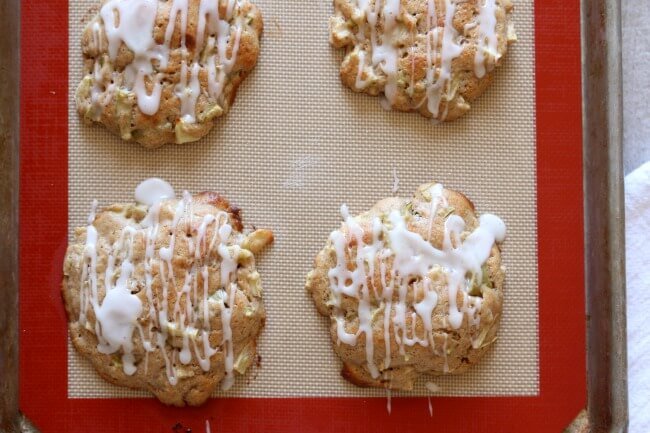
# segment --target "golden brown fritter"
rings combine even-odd
[[[256,341],[264,325],[265,318],[260,277],[256,269],[254,255],[274,239],[269,230],[257,230],[247,235],[243,235],[239,211],[216,193],[201,193],[190,200],[167,200],[151,207],[133,204],[115,204],[98,213],[88,227],[78,228],[65,256],[62,289],[72,342],[76,349],[89,360],[104,379],[118,385],[151,391],[161,402],[178,406],[202,404],[220,384],[225,388],[231,385],[235,374],[243,374],[256,357]]]
[[[335,14],[330,20],[330,42],[334,47],[346,49],[340,72],[343,83],[353,91],[383,96],[382,105],[406,112],[418,112],[423,116],[441,121],[451,121],[465,114],[470,108],[470,103],[482,94],[492,80],[494,68],[499,65],[507,50],[508,44],[517,40],[509,17],[513,8],[511,0],[334,0]]]
[[[130,0],[124,3],[117,0],[104,0],[99,13],[95,15],[84,30],[81,43],[84,59],[84,76],[76,92],[77,111],[87,123],[99,122],[126,141],[134,141],[148,148],[155,148],[167,143],[185,143],[198,140],[209,132],[217,118],[228,112],[235,99],[238,87],[257,64],[263,24],[259,9],[247,0]]]
[[[501,313],[505,272],[497,244],[505,235],[505,228],[498,218],[490,215],[477,218],[473,204],[462,194],[434,184],[420,186],[412,199],[391,198],[380,201],[369,211],[352,218],[344,214],[345,221],[340,230],[333,231],[326,246],[316,257],[314,269],[308,276],[306,286],[321,314],[331,319],[330,331],[334,349],[343,362],[342,375],[356,385],[409,391],[420,374],[438,375],[459,373],[476,363],[495,341]],[[503,229],[495,238],[491,233],[491,226]]]

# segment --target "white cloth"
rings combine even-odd
[[[650,236],[650,162],[647,162],[625,178],[626,225],[627,309],[628,365],[628,389],[630,422],[629,433],[650,433],[650,322],[647,318],[650,314]]]
[[[650,94],[650,51],[650,9],[648,0],[621,1],[622,15],[622,37],[623,77],[624,149],[625,172],[630,173],[642,163],[650,160],[650,105],[648,101]]]

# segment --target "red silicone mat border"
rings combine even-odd
[[[393,398],[392,416],[387,414],[385,398],[213,399],[201,408],[168,408],[151,399],[67,399],[67,359],[65,315],[59,293],[62,260],[67,239],[68,37],[68,0],[22,2],[21,61],[20,276],[20,407],[42,432],[172,432],[177,422],[195,432],[204,432],[205,419],[211,422],[212,432],[294,432],[429,431],[434,427],[436,432],[560,432],[586,404],[584,278],[580,39],[580,9],[578,0],[545,0],[535,2],[537,159],[540,356],[540,394],[535,397],[432,398],[434,417],[428,417],[426,398]]]

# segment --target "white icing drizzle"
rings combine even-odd
[[[488,70],[492,70],[494,66],[494,62],[500,58],[497,47],[498,42],[496,32],[496,0],[484,0],[483,4],[479,9],[479,14],[476,20],[476,24],[478,27],[478,40],[475,58],[475,73],[478,78],[482,78],[486,73],[486,60],[488,60]]]
[[[427,66],[426,80],[427,84],[426,92],[427,98],[427,108],[434,118],[438,118],[440,105],[444,97],[448,101],[452,99],[454,95],[449,95],[452,61],[462,53],[463,47],[457,43],[458,33],[452,24],[456,8],[455,1],[445,0],[444,25],[442,29],[432,26],[437,23],[437,18],[434,0],[428,0],[427,19],[429,26],[429,31],[426,36]],[[444,112],[440,117],[444,119],[448,113]],[[440,58],[438,65],[438,53]],[[442,38],[439,37],[442,31]]]
[[[209,96],[219,103],[226,83],[227,75],[232,70],[238,54],[242,29],[242,17],[238,14],[234,24],[230,23],[240,3],[235,0],[227,0],[226,16],[220,17],[218,0],[201,0],[198,8],[197,47],[193,56],[188,51],[186,37],[188,28],[189,0],[172,0],[163,44],[157,44],[154,38],[154,29],[160,0],[109,0],[102,7],[99,13],[100,20],[91,23],[93,42],[98,51],[102,51],[101,23],[103,25],[108,43],[108,56],[114,63],[123,43],[133,54],[133,61],[125,66],[123,88],[135,92],[138,106],[141,112],[147,115],[154,115],[159,111],[162,94],[162,71],[168,67],[176,23],[179,16],[181,41],[181,68],[180,79],[173,92],[179,99],[181,107],[181,122],[196,123],[196,108],[201,89],[199,77],[202,70],[206,70]],[[95,108],[99,104],[106,106],[117,89],[115,83],[103,88],[98,58],[93,68],[93,86],[91,90],[91,99]],[[231,57],[227,57],[227,51],[233,36]],[[209,34],[206,49],[201,51],[207,32]],[[204,59],[200,58],[202,51],[213,54]],[[152,92],[147,91],[147,82],[152,86]]]
[[[429,396],[427,396],[428,404],[428,408],[430,417],[433,417],[433,410],[431,401],[431,397]]]
[[[92,28],[93,46],[95,50],[100,51],[104,48],[103,47],[101,36],[101,28],[100,24],[96,21],[92,23]]]
[[[364,21],[359,27],[357,38],[362,41],[366,39],[365,33],[370,32],[371,60],[373,67],[379,67],[386,76],[386,85],[383,91],[390,107],[394,104],[397,94],[397,76],[398,50],[393,41],[398,35],[397,17],[400,13],[400,0],[383,0],[383,8],[380,0],[375,0],[374,5],[368,0],[357,0],[358,13],[367,17],[367,25]],[[356,87],[361,90],[368,85],[370,79],[362,80],[363,69],[366,65],[366,52],[362,49],[358,52],[359,60]],[[378,18],[381,14],[382,19],[383,33],[381,42],[379,41],[377,33]]]
[[[388,387],[386,390],[387,396],[387,406],[386,406],[388,414],[391,415],[392,411],[392,398],[391,391]]]
[[[103,5],[99,13],[103,22],[108,42],[108,51],[109,57],[112,61],[116,60],[120,46],[124,43],[134,54],[133,60],[125,69],[125,85],[136,92],[139,108],[144,114],[153,115],[158,111],[162,87],[157,77],[150,77],[154,71],[152,60],[156,59],[160,60],[161,53],[153,53],[156,45],[153,35],[153,31],[156,17],[158,0],[111,0]],[[145,86],[145,76],[154,79],[152,94],[147,93]]]
[[[191,69],[189,72],[190,76],[189,81],[187,76],[189,67],[184,60],[181,67],[181,79],[179,83],[176,87],[175,92],[181,102],[181,119],[187,123],[195,123],[196,119],[195,114],[197,101],[200,91],[200,86],[199,77],[200,65],[197,63],[192,64]]]
[[[429,392],[435,393],[440,391],[440,387],[434,383],[432,382],[427,382],[426,381],[425,386]]]
[[[479,326],[481,298],[468,293],[466,275],[473,274],[482,279],[481,267],[489,257],[494,243],[505,239],[505,225],[498,217],[488,214],[481,215],[479,226],[462,241],[460,236],[465,229],[465,222],[460,216],[452,214],[445,220],[443,247],[439,250],[418,234],[407,229],[405,218],[398,210],[390,211],[388,224],[383,224],[377,216],[372,221],[372,242],[364,242],[364,231],[356,219],[351,217],[345,204],[340,210],[344,221],[342,229],[331,232],[330,241],[336,255],[336,264],[328,273],[332,296],[338,343],[356,345],[358,338],[364,333],[367,369],[373,378],[378,378],[381,373],[374,360],[373,323],[376,313],[383,310],[383,337],[386,342],[391,341],[391,332],[398,344],[400,353],[405,356],[405,346],[422,345],[436,352],[434,345],[433,312],[438,304],[438,293],[433,289],[432,273],[437,270],[445,272],[449,307],[445,320],[454,329],[460,328],[466,315],[470,326]],[[341,307],[343,296],[358,300],[359,329],[352,334],[345,328],[345,313]],[[436,184],[427,191],[431,197],[430,220],[436,215],[441,205],[446,205],[442,185]],[[390,344],[385,344],[383,370],[390,367],[391,353]],[[447,334],[443,333],[445,339],[442,349],[445,360],[445,371],[448,371],[447,356]],[[417,336],[415,330],[418,319],[422,322],[426,334]],[[414,288],[414,300],[407,301],[409,285]],[[457,306],[458,291],[462,292],[463,305]],[[372,283],[378,276],[381,288]],[[415,311],[408,313],[410,303]],[[392,269],[387,272],[389,260]],[[429,225],[429,238],[433,228]],[[372,306],[379,304],[375,311]]]
[[[135,195],[138,201],[150,206],[144,219],[136,226],[129,225],[123,228],[112,245],[98,245],[99,235],[94,225],[97,201],[93,205],[88,221],[84,251],[81,260],[79,323],[97,335],[99,352],[109,355],[120,351],[124,374],[133,375],[139,367],[134,356],[134,335],[136,328],[145,351],[145,370],[149,352],[160,351],[165,361],[169,384],[176,385],[178,381],[176,359],[186,366],[194,357],[204,371],[210,370],[210,358],[220,351],[224,351],[226,376],[222,385],[225,390],[234,384],[231,318],[235,307],[237,258],[241,249],[239,245],[240,239],[233,231],[226,212],[205,215],[197,225],[192,220],[192,196],[186,192],[175,207],[172,219],[161,220],[161,208],[167,205],[163,200],[175,197],[172,189],[167,182],[155,178],[146,180],[137,187]],[[190,253],[195,260],[181,280],[174,275],[172,264],[179,226],[183,222],[195,235],[187,240]],[[147,310],[136,291],[137,282],[134,277],[133,248],[136,243],[144,243],[144,288]],[[220,346],[212,347],[209,337],[211,331],[210,318],[217,307],[221,313],[223,337]],[[220,289],[212,296],[208,292],[211,272],[219,272]],[[159,230],[170,230],[169,244],[155,251]],[[101,282],[98,278],[97,263],[99,254],[106,254],[105,278]],[[182,336],[182,348],[171,348],[171,354],[166,348],[168,340]],[[159,279],[162,290],[162,298],[153,296],[153,279]],[[94,328],[90,327],[87,317],[90,308],[96,319]],[[149,324],[144,330],[137,319],[147,316]],[[212,270],[216,256],[220,265],[217,270]],[[169,302],[171,293],[175,293],[173,306]],[[100,296],[102,284],[106,295]]]
[[[366,54],[364,50],[359,50],[358,56],[359,60],[358,69],[355,83],[355,87],[360,90],[365,88],[369,84],[370,80],[369,78],[363,79],[362,76],[364,68],[366,65]]]
[[[173,187],[168,183],[162,179],[158,178],[150,178],[143,181],[136,187],[134,195],[136,202],[150,206],[152,206],[161,201],[175,198],[175,193]]]

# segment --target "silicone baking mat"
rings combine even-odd
[[[534,94],[532,36],[532,3],[519,1],[516,14],[520,42],[512,50],[492,87],[462,121],[437,126],[416,115],[390,113],[381,109],[378,99],[355,94],[342,86],[337,73],[341,58],[328,44],[328,16],[334,11],[328,0],[306,2],[297,8],[274,0],[256,1],[265,16],[266,27],[259,66],[241,88],[231,114],[216,125],[216,131],[192,146],[170,146],[153,152],[122,141],[102,128],[84,126],[76,112],[74,92],[83,75],[80,41],[88,10],[97,4],[95,0],[70,2],[68,208],[70,237],[75,226],[85,226],[90,205],[95,198],[103,204],[133,200],[133,189],[142,179],[152,176],[167,178],[178,191],[219,190],[242,208],[246,224],[273,228],[277,241],[260,260],[268,319],[259,347],[263,363],[254,380],[241,380],[229,395],[250,397],[386,395],[382,389],[362,389],[349,384],[339,375],[340,365],[329,341],[329,321],[319,316],[303,287],[306,275],[329,233],[340,226],[340,205],[345,201],[353,212],[361,212],[383,197],[390,196],[396,173],[401,194],[410,195],[419,184],[435,180],[464,192],[473,199],[479,211],[495,212],[506,221],[510,234],[504,248],[505,265],[508,270],[503,320],[498,343],[483,362],[467,374],[436,379],[444,395],[535,395],[538,390],[537,323],[537,280],[535,202]],[[68,395],[75,398],[141,396],[151,395],[107,384],[70,346],[68,368]],[[427,395],[423,379],[415,392]]]
[[[266,21],[259,66],[241,88],[233,109],[201,143],[149,151],[124,143],[101,128],[81,125],[71,100],[81,72],[79,37],[95,1],[26,5],[23,12],[23,88],[21,241],[22,407],[44,431],[104,431],[126,430],[167,431],[177,422],[202,430],[207,419],[215,430],[298,430],[355,430],[376,423],[386,429],[399,425],[423,428],[430,422],[426,399],[396,396],[390,417],[386,412],[384,391],[354,388],[339,377],[340,363],[331,350],[326,319],[318,316],[302,286],[314,256],[339,222],[338,207],[345,201],[356,214],[391,193],[396,174],[402,195],[409,196],[418,184],[435,180],[462,191],[474,201],[479,212],[495,212],[506,221],[509,231],[503,254],[508,269],[503,320],[498,342],[482,363],[463,376],[433,379],[442,389],[431,399],[436,422],[445,431],[465,431],[461,426],[508,422],[500,431],[516,431],[517,421],[531,430],[526,412],[539,412],[560,380],[575,402],[551,412],[566,425],[584,403],[584,310],[582,280],[582,219],[578,5],[549,2],[535,8],[531,1],[515,1],[515,23],[519,40],[511,49],[493,84],[464,118],[451,124],[435,125],[416,115],[382,111],[377,99],[352,93],[341,85],[337,73],[341,56],[327,44],[327,19],[333,8],[329,1],[299,2],[257,1]],[[168,409],[142,393],[108,385],[66,343],[65,319],[59,295],[61,260],[70,231],[83,223],[94,197],[103,205],[131,200],[134,185],[148,176],[166,177],[178,191],[218,190],[244,209],[245,223],[274,229],[277,242],[260,258],[268,320],[260,344],[262,366],[238,383],[234,389],[200,409]],[[83,415],[92,411],[100,417],[119,411],[106,423],[95,423]],[[345,411],[372,411],[376,419],[362,416],[355,422]],[[66,416],[55,419],[47,416],[46,406],[62,408]],[[494,409],[511,410],[520,406],[527,411],[493,417]],[[157,417],[144,423],[131,417],[134,412]],[[472,421],[459,421],[453,413],[464,414],[470,406]],[[410,396],[431,394],[421,384]],[[242,419],[251,409],[262,419]],[[49,38],[36,37],[34,26]],[[540,426],[553,421],[541,416]]]

